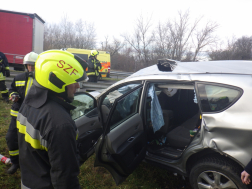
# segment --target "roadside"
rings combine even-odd
[[[148,189],[181,189],[179,188],[191,189],[190,185],[188,181],[184,181],[181,176],[175,176],[170,172],[158,168],[146,163],[142,163],[126,180],[122,185],[116,186],[112,177],[108,171],[103,168],[95,168],[93,167],[95,156],[96,155],[92,155],[80,168],[80,172],[79,179],[81,185],[83,189],[94,189],[98,188],[105,189],[137,189],[141,188]],[[5,136],[7,132],[10,120],[9,110],[10,112],[11,103],[8,104],[2,101],[1,96],[0,98],[0,154],[9,157]],[[19,169],[14,175],[8,175],[4,172],[10,167],[0,162],[0,189],[20,188],[20,182],[21,178]]]

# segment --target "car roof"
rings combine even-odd
[[[128,77],[129,78],[147,75],[161,75],[174,73],[175,74],[185,73],[186,74],[213,73],[237,74],[252,74],[252,61],[232,60],[225,60],[223,61],[214,61],[194,62],[180,62],[176,61],[176,65],[174,69],[171,71],[160,71],[158,68],[157,64],[140,70]]]

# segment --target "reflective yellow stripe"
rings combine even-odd
[[[4,93],[8,93],[8,90],[5,90],[0,92],[3,94]]]
[[[9,67],[5,67],[5,70],[9,70]]]
[[[32,138],[28,132],[27,133],[27,128],[24,124],[23,126],[17,119],[17,128],[19,129],[19,133],[21,133],[25,135],[24,138],[26,142],[30,144],[33,148],[37,149],[44,150],[48,151],[48,149],[40,143],[40,140]],[[34,132],[38,131],[33,128],[33,132],[35,136],[37,134]]]
[[[88,72],[87,75],[95,75],[95,72]]]
[[[15,93],[18,94],[17,92],[13,92],[11,93],[10,93],[9,97],[10,99],[11,95]]]
[[[76,140],[77,140],[79,135],[79,131],[77,129],[76,134]]]
[[[17,117],[18,113],[18,111],[15,111],[11,109],[10,111],[10,115]]]
[[[0,72],[0,81],[3,80],[5,80],[5,75],[4,77],[2,72]]]
[[[19,155],[19,150],[14,150],[16,151],[9,151],[10,156],[14,156]]]
[[[28,92],[31,87],[33,82],[33,78],[29,77],[28,76],[27,84],[26,88],[25,95],[26,96]]]
[[[17,86],[25,86],[25,81],[16,81],[15,84]]]

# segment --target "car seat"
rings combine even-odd
[[[167,142],[169,146],[180,148],[184,148],[189,144],[191,139],[190,134],[190,130],[193,130],[197,125],[200,118],[200,112],[199,112],[192,117],[184,122],[180,125],[176,127],[176,128],[172,130],[166,135],[167,138]]]

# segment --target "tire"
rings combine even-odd
[[[221,188],[234,189],[232,188],[239,189],[248,189],[249,187],[242,183],[240,176],[242,171],[243,171],[241,167],[240,167],[230,160],[226,158],[222,157],[208,157],[199,161],[195,164],[191,170],[190,175],[190,183],[193,188],[194,189],[210,188],[215,189]]]

